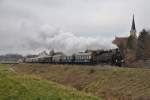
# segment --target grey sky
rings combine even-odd
[[[0,0],[0,54],[7,53],[20,53],[25,54],[29,53],[38,52],[45,49],[47,50],[52,49],[60,50],[70,52],[75,52],[80,50],[89,49],[112,48],[114,47],[111,42],[115,35],[124,36],[129,34],[132,18],[132,14],[135,13],[135,19],[136,23],[137,31],[141,31],[143,27],[144,28],[148,28],[150,24],[150,11],[149,13],[150,5],[149,7],[150,1],[148,0]]]

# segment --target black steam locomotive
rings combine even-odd
[[[84,52],[80,52],[72,55],[66,55],[62,53],[58,53],[48,54],[45,53],[44,55],[35,57],[33,58],[26,58],[25,57],[24,62],[29,63],[41,63],[58,64],[100,64],[102,63],[114,65],[121,66],[123,62],[123,58],[120,51],[118,50],[120,49],[115,49],[111,50],[97,50],[93,51],[88,50]]]

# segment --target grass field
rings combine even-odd
[[[101,100],[97,97],[89,95],[91,94],[85,94],[87,93],[80,92],[75,89],[69,88],[59,84],[49,81],[38,78],[34,76],[24,75],[19,75],[15,73],[14,69],[11,68],[12,65],[0,65],[0,100]]]
[[[32,64],[19,64],[11,67],[12,68],[18,73],[22,75],[32,75],[40,77],[40,78],[52,81],[68,86],[73,87],[81,91],[87,92],[92,94],[98,96],[105,98],[107,100],[150,100],[150,69],[138,68],[122,68],[103,66],[104,67],[96,66],[90,66],[70,65],[60,65]]]

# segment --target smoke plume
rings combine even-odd
[[[34,37],[32,36],[28,36],[28,39],[26,39],[26,44],[28,47],[29,48],[36,50],[50,50],[54,49],[54,50],[66,52],[71,53],[81,51],[83,51],[87,49],[105,49],[110,48],[112,47],[109,39],[107,40],[102,39],[104,38],[96,37],[91,37],[77,36],[74,34],[70,32],[64,32],[64,31],[57,28],[52,27],[48,25],[43,25],[45,26],[40,27],[38,31],[37,32]]]

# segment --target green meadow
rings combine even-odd
[[[17,74],[22,75],[30,75],[34,76],[39,77],[42,79],[55,82],[64,85],[68,87],[72,87],[80,91],[92,94],[93,95],[98,96],[107,100],[149,100],[150,98],[150,69],[146,68],[125,68],[113,67],[105,65],[104,66],[100,65],[96,66],[80,65],[61,65],[41,64],[19,64],[11,66],[12,69],[16,71]]]
[[[0,65],[0,100],[99,100],[101,99],[95,96],[90,95],[92,94],[87,94],[83,92],[80,92],[75,89],[70,87],[66,87],[57,83],[50,81],[48,81],[39,77],[34,76],[30,75],[20,75],[15,72],[12,68],[13,65]]]

